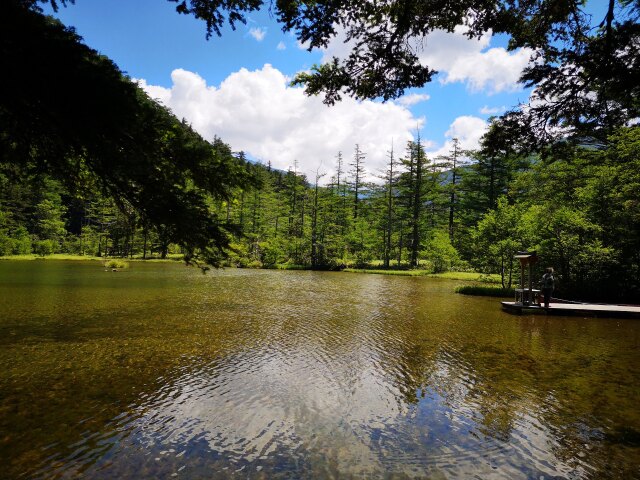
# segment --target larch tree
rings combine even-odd
[[[384,243],[383,260],[385,268],[389,268],[392,248],[392,237],[394,222],[394,202],[396,193],[395,191],[399,173],[398,169],[399,163],[394,156],[393,144],[388,154],[389,161],[383,177],[385,184],[386,216],[386,224],[384,230]]]
[[[365,174],[364,163],[366,156],[366,154],[360,150],[359,144],[356,144],[354,153],[353,160],[350,164],[351,168],[350,172],[352,180],[351,182],[351,186],[353,193],[353,217],[354,221],[358,219],[358,209],[363,182],[363,178]]]

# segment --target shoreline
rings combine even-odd
[[[403,270],[368,268],[346,268],[340,271],[348,273],[388,275],[437,278],[493,285],[500,283],[500,276],[496,274],[484,274],[476,272],[455,272],[433,273],[426,270]],[[98,257],[85,255],[55,254],[44,256],[30,254],[24,255],[0,256],[0,261],[84,261],[105,262],[113,260],[118,260],[137,263],[147,262],[152,263],[172,263],[184,261],[182,255],[176,255],[165,259],[155,258],[142,258]],[[269,269],[282,270],[311,270],[303,266],[296,265],[288,269],[286,264],[277,266]],[[237,267],[229,266],[221,268],[243,268]],[[258,268],[256,270],[266,269],[264,268]]]
[[[141,258],[99,257],[84,255],[56,254],[41,256],[33,254],[27,255],[0,256],[0,261],[62,261],[93,261],[104,262],[114,260],[119,260],[129,262],[146,262],[165,263],[182,262],[183,258],[182,255],[163,259],[159,258],[149,258],[145,259]]]
[[[393,275],[419,277],[422,276],[426,277],[475,282],[486,284],[498,284],[501,282],[499,274],[484,274],[477,272],[458,272],[454,271],[439,273],[433,273],[426,270],[410,270],[378,269],[354,268],[345,268],[342,272],[353,273]]]

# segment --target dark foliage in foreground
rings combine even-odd
[[[47,17],[21,6],[20,2],[10,1],[3,6],[0,24],[0,62],[12,68],[0,77],[0,168],[10,176],[47,173],[63,182],[70,191],[81,194],[81,190],[97,188],[114,199],[122,209],[134,208],[145,222],[162,228],[171,241],[182,245],[189,257],[197,253],[213,263],[229,242],[225,227],[208,209],[207,202],[210,197],[218,199],[228,198],[232,188],[243,183],[245,169],[241,162],[232,157],[229,147],[218,141],[213,145],[205,141],[185,123],[178,120],[165,108],[148,98],[140,88],[123,75],[114,63],[83,44],[74,31]]]

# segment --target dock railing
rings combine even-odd
[[[540,306],[540,289],[518,288],[515,291],[515,303],[523,305],[531,305]]]

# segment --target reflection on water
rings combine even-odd
[[[205,275],[178,265],[136,264],[127,272],[104,272],[97,264],[60,262],[0,262],[0,433],[0,459],[9,478],[506,478],[640,478],[640,381],[639,322],[631,320],[515,317],[501,312],[495,300],[454,295],[455,282],[421,278],[328,273],[226,270]]]

